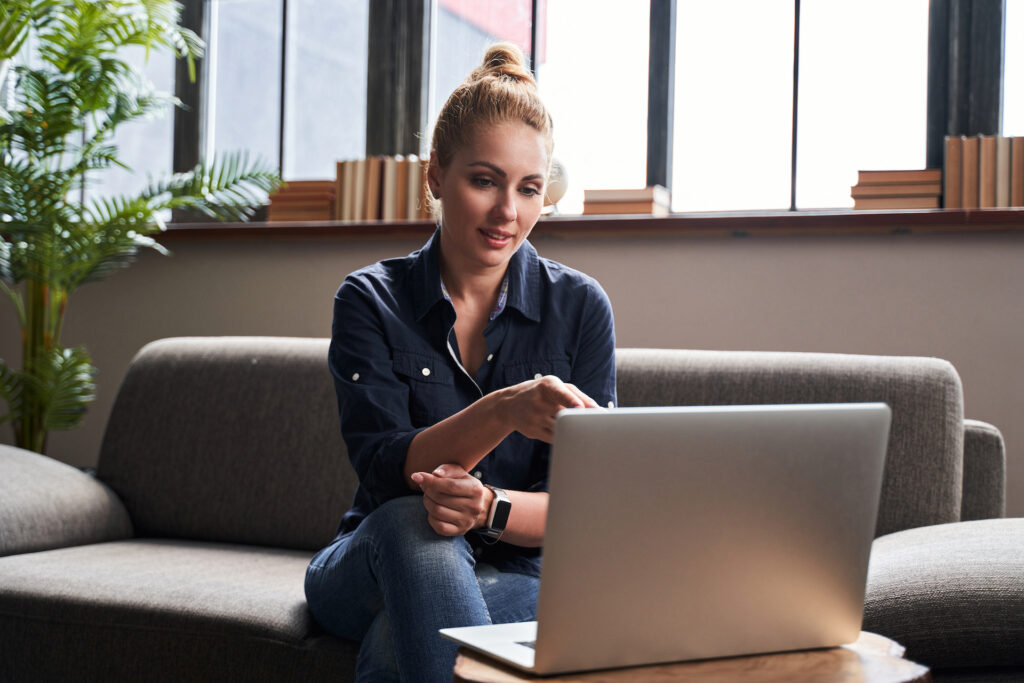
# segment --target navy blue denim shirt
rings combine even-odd
[[[410,441],[420,431],[467,407],[486,393],[548,374],[575,385],[601,405],[613,405],[616,400],[613,315],[609,301],[596,279],[540,256],[527,240],[509,261],[507,298],[503,310],[486,326],[487,357],[475,377],[470,377],[458,360],[454,307],[443,295],[440,270],[440,234],[437,230],[423,248],[405,257],[385,260],[348,275],[335,297],[329,364],[336,388],[342,434],[359,481],[352,508],[343,516],[338,535],[350,534],[369,513],[385,502],[398,496],[417,495],[404,482],[403,468]],[[547,491],[550,445],[512,432],[472,470],[483,483],[512,490]],[[472,532],[467,536],[478,558],[502,570],[539,575],[540,550],[502,544],[487,545]]]

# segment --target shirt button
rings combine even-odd
[[[534,375],[534,379],[537,380],[543,379],[542,378],[542,374],[540,373],[538,373]]]
[[[482,473],[478,470],[473,472],[473,476],[478,479],[482,479]]]
[[[431,372],[429,368],[423,368],[421,372],[423,376],[428,376],[432,373]]]
[[[358,381],[359,377],[360,377],[359,373],[354,373],[352,376],[352,381]]]
[[[488,354],[487,359],[487,361],[492,361],[493,357],[493,354]]]

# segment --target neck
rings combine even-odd
[[[440,252],[440,268],[443,281],[450,296],[459,300],[484,298],[493,299],[496,295],[507,271],[507,263],[494,267],[469,267],[446,254],[442,240]]]

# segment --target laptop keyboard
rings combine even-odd
[[[530,640],[528,641],[516,641],[516,645],[517,644],[527,647],[531,649],[535,649],[535,640]]]

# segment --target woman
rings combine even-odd
[[[561,408],[611,406],[615,399],[614,336],[611,306],[596,280],[538,255],[526,239],[540,215],[552,156],[552,125],[518,47],[500,43],[489,50],[482,65],[448,98],[435,127],[427,176],[429,190],[440,207],[440,227],[422,249],[404,258],[386,260],[349,275],[336,294],[329,362],[337,391],[342,432],[360,482],[353,505],[343,517],[337,539],[314,557],[307,572],[306,593],[313,616],[331,633],[362,642],[357,664],[357,680],[451,681],[456,646],[438,636],[438,628],[529,620],[534,618],[548,495],[546,491],[549,449],[555,415]]]

